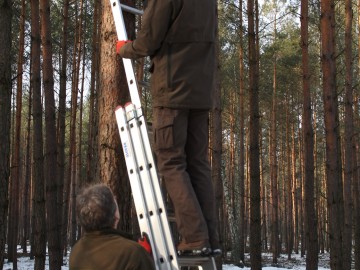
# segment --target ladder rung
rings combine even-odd
[[[138,81],[138,85],[139,85],[146,88],[150,88],[150,83],[145,81]]]
[[[122,4],[120,4],[120,5],[122,9],[123,10],[136,15],[143,15],[143,11],[129,6]]]

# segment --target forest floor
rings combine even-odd
[[[262,253],[262,257],[263,269],[267,270],[280,269],[287,269],[306,270],[306,258],[302,257],[298,254],[293,253],[289,261],[287,254],[281,254],[276,265],[272,263],[272,253]],[[34,260],[29,259],[29,254],[18,254],[18,270],[30,270],[34,269]],[[245,254],[245,263],[240,266],[235,266],[228,262],[224,261],[223,270],[245,270],[250,269],[250,258],[249,254]],[[329,270],[330,268],[329,261],[330,263],[330,257],[328,253],[319,254],[318,270]],[[3,270],[13,270],[12,263],[10,263],[5,259]],[[62,270],[69,270],[68,263],[68,256],[64,260],[65,264],[62,268]],[[47,259],[45,269],[48,270],[49,268]]]
[[[262,253],[262,261],[263,269],[306,269],[306,256],[301,257],[301,255],[293,253],[290,260],[287,254],[281,254],[276,264],[273,263],[272,253]],[[318,259],[319,259],[318,264],[319,270],[330,269],[330,253],[320,253]],[[250,267],[250,256],[247,252],[245,255],[245,263],[239,264],[237,268],[229,268],[227,267],[223,269],[246,269]],[[230,265],[229,262],[223,262],[227,265]]]

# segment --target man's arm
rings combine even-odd
[[[120,49],[120,55],[124,58],[129,58],[134,59],[142,57],[149,56],[153,55],[160,47],[166,35],[171,23],[171,18],[173,11],[173,6],[171,0],[149,0],[146,8],[143,15],[142,22],[142,27],[139,31],[135,40],[127,43],[123,45]]]

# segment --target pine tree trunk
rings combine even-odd
[[[301,172],[300,175],[299,180],[300,184],[299,207],[300,205],[299,212],[299,228],[300,238],[301,248],[300,252],[301,258],[305,256],[306,247],[305,238],[305,229],[304,225],[305,214],[304,210],[305,196],[305,190],[304,185],[305,187],[304,178],[304,151],[298,151],[300,152],[299,157],[299,167]],[[299,141],[299,148],[297,149],[303,149],[303,140],[300,136]],[[299,122],[299,126],[298,127],[300,131],[300,120]]]
[[[44,167],[43,144],[43,118],[41,94],[40,54],[40,43],[39,4],[39,0],[33,0],[31,3],[31,34],[32,38],[31,51],[31,69],[32,73],[31,78],[31,83],[33,94],[33,106],[32,110],[33,116],[33,138],[32,151],[33,155],[32,184],[33,188],[32,201],[32,207],[33,211],[32,220],[32,226],[33,248],[32,252],[35,258],[34,270],[42,270],[45,268],[46,248],[46,234],[45,201],[45,186]]]
[[[29,240],[30,230],[30,208],[31,184],[30,182],[31,178],[31,174],[32,160],[31,158],[32,152],[30,148],[31,146],[31,122],[32,116],[31,112],[32,106],[32,88],[30,85],[28,97],[28,113],[27,117],[26,140],[25,163],[25,171],[23,187],[23,199],[22,203],[23,215],[23,232],[22,245],[23,253],[27,253],[27,241]]]
[[[260,154],[260,176],[261,196],[261,206],[262,214],[261,212],[262,232],[262,242],[263,240],[262,250],[267,251],[268,251],[268,223],[269,225],[268,219],[269,213],[268,208],[269,210],[267,197],[268,197],[267,193],[268,191],[267,186],[268,186],[263,175],[263,156],[264,155]],[[260,152],[261,153],[263,153],[263,147],[262,140],[260,140],[260,146],[259,144]],[[259,136],[261,139],[262,135],[261,129],[260,132]]]
[[[8,226],[8,260],[13,262],[13,269],[17,270],[17,245],[19,222],[19,204],[20,182],[20,170],[21,166],[20,159],[20,148],[21,144],[20,140],[21,134],[21,125],[22,103],[23,72],[24,52],[24,40],[25,32],[24,34],[25,22],[25,1],[22,0],[20,21],[19,42],[17,69],[17,79],[16,102],[15,131],[13,145],[14,145],[11,164],[10,186],[9,201],[10,199]]]
[[[354,168],[353,158],[354,146],[354,139],[353,95],[352,75],[353,71],[352,54],[352,20],[353,22],[352,13],[352,0],[346,0],[345,3],[345,67],[346,71],[345,78],[345,151],[344,174],[344,214],[345,218],[343,246],[343,270],[350,270],[352,260],[351,256],[352,252],[352,241],[353,219],[353,202],[352,191]]]
[[[74,51],[72,61],[72,72],[71,95],[71,102],[70,125],[70,137],[69,141],[68,164],[68,168],[64,184],[64,197],[63,216],[64,226],[62,229],[62,238],[65,242],[63,244],[66,249],[68,245],[68,233],[70,230],[70,237],[69,241],[70,246],[73,246],[75,242],[74,234],[77,232],[71,230],[73,229],[72,222],[74,219],[71,203],[76,203],[72,199],[72,184],[74,183],[76,174],[76,146],[77,142],[76,133],[77,106],[78,92],[78,82],[79,70],[77,65],[79,56],[79,44],[78,46],[79,32],[78,30],[79,26],[79,21],[78,14],[76,8],[76,21],[75,26],[74,45]],[[69,212],[71,213],[69,216]]]
[[[314,192],[314,139],[312,125],[311,92],[310,94],[310,81],[308,53],[308,0],[302,0],[301,5],[301,35],[303,82],[303,111],[302,122],[304,146],[304,169],[305,173],[304,178],[305,185],[304,189],[305,193],[305,236],[307,253],[306,260],[306,269],[312,270],[318,268],[318,247],[317,230],[313,228],[317,228],[317,221],[315,209]]]
[[[259,122],[260,115],[259,114],[259,92],[258,53],[256,50],[256,39],[257,33],[255,30],[255,23],[258,19],[254,15],[255,8],[254,7],[254,0],[248,0],[247,8],[248,16],[248,38],[249,60],[249,79],[250,109],[250,160],[249,158],[250,175],[250,246],[251,268],[255,270],[261,269],[261,221],[260,198],[260,173],[259,160],[260,156],[259,147],[259,131],[260,127]]]
[[[219,222],[219,233],[220,243],[224,246],[224,223],[220,221],[226,220],[224,214],[223,195],[222,170],[222,127],[221,94],[221,90],[219,74],[220,70],[219,61],[219,42],[217,39],[216,48],[217,67],[214,75],[216,85],[214,91],[214,106],[211,112],[210,139],[210,144],[211,148],[210,157],[211,165],[212,181],[214,188],[217,215]],[[222,266],[222,262],[221,258],[218,258],[216,262],[218,268]],[[218,38],[218,32],[217,35]]]
[[[293,223],[292,215],[293,211],[292,204],[292,167],[291,150],[292,130],[292,126],[293,126],[290,122],[290,117],[289,106],[291,106],[287,99],[287,107],[286,112],[287,110],[286,131],[286,159],[288,160],[287,164],[286,182],[284,185],[285,192],[284,197],[286,198],[285,205],[286,221],[285,225],[286,233],[286,243],[288,258],[290,261],[293,248],[292,241],[293,237],[292,230],[292,221]]]
[[[232,260],[236,263],[240,262],[239,252],[240,248],[239,229],[238,225],[239,223],[239,207],[238,184],[238,177],[235,177],[235,112],[236,96],[233,90],[230,94],[230,124],[230,135],[229,149],[228,153],[229,153],[228,169],[226,170],[228,173],[228,190],[227,195],[229,196],[227,205],[229,220],[229,229],[231,238],[232,254],[231,252]]]
[[[360,185],[359,180],[360,182],[359,168],[360,168],[358,159],[359,147],[359,135],[354,137],[354,142],[353,161],[354,167],[353,184],[354,209],[354,252],[355,270],[360,270],[360,196],[358,196],[360,189]],[[358,106],[356,101],[358,100],[358,96],[354,94],[354,111],[358,111]],[[355,115],[354,120],[354,126],[359,126],[359,116]]]
[[[321,0],[321,21],[322,43],[322,53],[321,58],[322,62],[323,82],[323,92],[324,112],[326,143],[326,167],[327,189],[327,206],[329,218],[330,258],[330,266],[332,270],[342,269],[344,261],[343,247],[344,233],[344,213],[341,158],[339,127],[338,104],[336,87],[335,38],[335,5],[333,0]]]
[[[358,159],[359,147],[359,135],[357,135],[354,140],[355,147],[354,156],[354,167],[355,165],[354,174],[354,180],[353,178],[354,185],[355,211],[355,217],[354,221],[355,223],[354,236],[355,246],[354,244],[355,266],[355,270],[360,270],[360,197],[358,196],[360,189],[360,174],[359,170],[360,166]],[[357,26],[358,34],[357,38],[358,42],[358,51],[360,51],[360,0],[356,3],[358,4],[358,9]],[[358,66],[357,74],[359,77],[360,71],[360,53],[357,60],[357,68]],[[354,126],[358,126],[360,122],[358,114],[355,114],[355,122]],[[358,110],[358,102],[354,102],[355,107],[354,110],[356,113]],[[355,95],[354,101],[358,101],[358,95]]]
[[[63,30],[61,44],[61,59],[60,80],[59,99],[57,125],[57,152],[58,176],[57,180],[58,186],[58,207],[59,217],[58,230],[62,233],[64,226],[66,229],[67,223],[67,219],[63,217],[64,205],[64,190],[65,168],[65,142],[66,122],[65,124],[66,116],[66,98],[67,76],[68,45],[68,41],[69,9],[69,0],[65,0],[63,6]],[[60,237],[61,241],[61,247],[62,253],[66,248],[65,246],[66,240],[63,235]]]
[[[76,241],[77,229],[75,209],[76,207],[76,195],[80,184],[81,168],[81,161],[79,161],[81,158],[81,136],[76,135],[77,130],[76,126],[78,122],[80,123],[78,129],[79,134],[81,134],[82,122],[82,109],[81,107],[82,99],[80,99],[80,105],[78,109],[78,93],[82,91],[83,88],[78,89],[80,82],[80,68],[81,60],[83,56],[83,27],[84,1],[82,0],[79,3],[79,15],[77,16],[76,29],[76,36],[75,40],[76,52],[74,59],[74,64],[73,71],[74,76],[73,83],[73,96],[74,100],[72,103],[73,108],[72,113],[73,113],[72,117],[74,142],[73,149],[73,162],[71,182],[71,207],[70,214],[71,212],[70,223],[70,245],[73,246]],[[77,119],[78,110],[80,110],[78,121],[75,119]]]
[[[43,78],[43,85],[45,100],[45,130],[46,134],[45,145],[45,168],[46,190],[47,229],[47,234],[49,254],[49,267],[54,270],[61,269],[62,261],[60,234],[58,230],[58,226],[57,197],[58,193],[57,184],[57,161],[56,128],[55,106],[54,89],[53,67],[52,60],[52,47],[50,13],[50,5],[49,0],[40,0],[41,35],[43,66],[42,64]]]
[[[353,163],[355,167],[354,172],[354,180],[353,178],[354,185],[355,211],[355,216],[354,220],[355,224],[354,235],[355,247],[354,245],[355,265],[355,270],[360,270],[360,196],[358,196],[360,189],[360,170],[359,172],[360,165],[358,160],[359,146],[359,135],[357,135],[354,140],[355,148],[354,155],[354,159]],[[358,42],[358,46],[357,48],[360,52],[360,0],[357,1],[358,8],[357,27],[358,33],[357,40]],[[354,103],[355,106],[354,111],[357,112],[359,108],[358,107],[358,102],[356,102],[358,99],[358,95],[355,94]],[[357,74],[359,77],[360,71],[360,53],[357,60],[357,68],[358,66]],[[358,114],[355,114],[355,122],[354,126],[359,126],[359,122],[360,123]]]
[[[239,257],[241,261],[245,261],[245,247],[246,243],[245,232],[245,146],[245,117],[244,113],[245,105],[245,89],[244,80],[245,76],[244,69],[244,64],[243,31],[243,18],[242,14],[243,10],[243,0],[239,0],[239,16],[240,20],[239,43],[239,70],[240,82],[239,89],[240,87],[239,104],[239,212],[240,214],[238,223],[239,229],[239,239],[240,243],[239,250]]]
[[[278,167],[277,162],[277,127],[276,129],[277,123],[277,113],[276,109],[278,105],[277,103],[276,90],[277,87],[276,82],[276,67],[277,58],[274,54],[273,69],[273,85],[272,102],[270,136],[270,171],[271,193],[271,231],[271,243],[273,258],[272,262],[276,264],[279,253],[278,247],[279,243],[279,224],[278,219],[279,215],[278,211],[279,207],[278,203],[279,203],[277,176]],[[276,16],[275,14],[274,27],[274,35],[276,38]]]
[[[131,231],[131,202],[132,202],[129,182],[124,157],[120,143],[119,135],[114,112],[115,108],[119,105],[123,105],[130,100],[128,88],[121,58],[115,55],[116,35],[114,21],[109,2],[102,2],[102,9],[100,43],[100,60],[99,89],[100,94],[99,99],[99,157],[100,179],[109,185],[117,198],[120,212],[120,229],[127,231]],[[135,25],[134,15],[124,14],[124,18],[129,40],[134,38],[133,34]],[[132,1],[125,1],[124,4],[131,5]]]
[[[11,50],[11,30],[12,8],[12,0],[3,0],[0,5],[0,127],[1,125],[0,134],[0,152],[2,153],[0,156],[0,269],[4,268],[3,267],[6,239],[8,208],[8,187],[10,172],[10,165],[9,161],[10,157],[10,138],[11,104],[11,58],[9,53]]]
[[[93,23],[92,36],[92,43],[91,66],[90,94],[89,103],[89,109],[88,132],[87,150],[86,169],[87,173],[86,182],[91,184],[97,178],[96,173],[97,169],[97,161],[96,140],[97,134],[98,118],[96,114],[96,104],[98,73],[99,68],[98,67],[99,58],[98,56],[99,48],[98,44],[99,38],[99,18],[100,0],[95,0],[94,5]]]

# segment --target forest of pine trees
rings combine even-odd
[[[331,270],[360,270],[360,159],[359,155],[360,127],[360,0],[245,0],[218,1],[218,26],[215,104],[210,116],[210,144],[209,152],[224,254],[222,259],[237,264],[250,254],[251,269],[261,269],[263,252],[272,253],[272,262],[276,264],[280,254],[287,254],[289,261],[294,253],[306,256],[306,269],[318,269],[318,254],[329,252]],[[75,219],[75,196],[84,185],[100,182],[108,184],[117,198],[121,216],[119,229],[138,235],[138,226],[114,113],[115,108],[130,100],[122,61],[114,49],[117,38],[109,0],[89,0],[0,0],[0,270],[6,260],[12,262],[16,270],[18,256],[28,256],[34,259],[34,269],[43,270],[48,249],[50,270],[60,270],[63,260],[82,233]],[[145,114],[151,124],[151,98],[149,86],[148,58],[134,62]],[[124,13],[129,39],[134,39],[141,24],[141,17]],[[144,1],[124,0],[123,4],[143,9]]]

